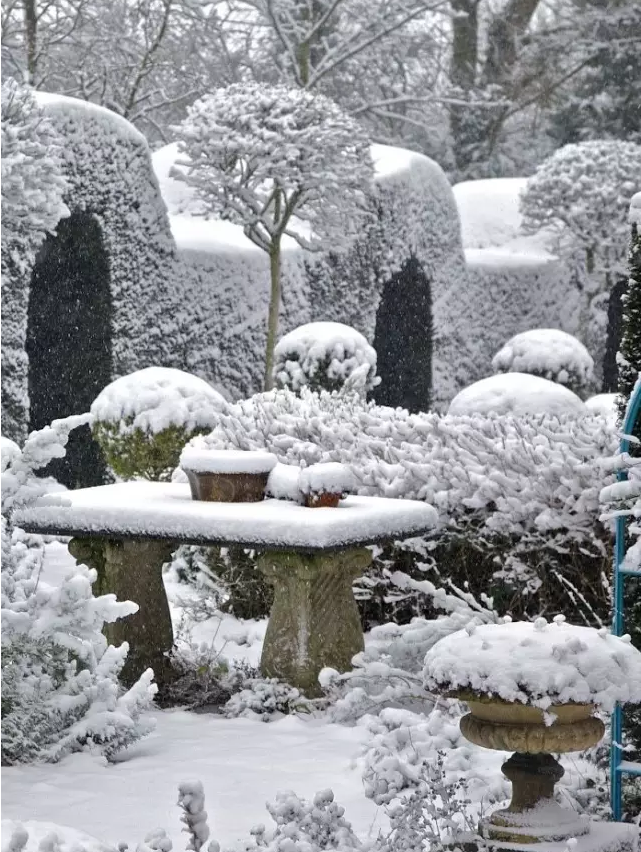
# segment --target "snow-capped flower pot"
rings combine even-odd
[[[264,499],[268,476],[278,459],[272,454],[262,451],[212,450],[187,447],[182,453],[180,459],[180,467],[187,475],[193,500],[216,502],[258,502]]]
[[[338,506],[340,499],[353,491],[355,486],[353,475],[348,467],[340,463],[318,463],[302,469],[299,475],[298,486],[304,505],[309,508],[329,507],[334,508]]]
[[[480,834],[494,840],[518,844],[563,840],[589,832],[589,821],[554,802],[554,787],[565,771],[552,754],[583,750],[597,744],[604,734],[604,723],[593,715],[596,708],[611,710],[616,702],[641,702],[641,653],[630,644],[629,637],[615,637],[606,630],[567,625],[563,616],[556,616],[554,625],[541,618],[533,622],[472,625],[437,642],[426,655],[423,675],[426,688],[467,702],[471,712],[460,720],[461,733],[471,742],[490,749],[515,751],[502,767],[503,774],[512,782],[512,802],[480,823]]]

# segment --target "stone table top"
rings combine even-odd
[[[256,503],[221,503],[194,501],[191,497],[189,486],[179,483],[136,481],[49,494],[42,497],[32,506],[16,511],[13,522],[29,532],[52,535],[125,539],[168,539],[182,544],[219,545],[237,545],[266,550],[289,550],[309,552],[340,549],[423,534],[437,526],[437,514],[434,508],[420,501],[371,497],[352,496],[342,500],[337,508],[307,508],[291,502],[271,499]]]

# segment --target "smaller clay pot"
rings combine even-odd
[[[222,473],[200,472],[186,469],[185,472],[188,478],[193,500],[215,502],[258,502],[263,501],[269,473]]]
[[[342,495],[341,493],[321,492],[323,493],[312,493],[304,495],[304,505],[309,508],[328,507],[337,508]]]

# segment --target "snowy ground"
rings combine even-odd
[[[330,787],[362,840],[387,830],[386,810],[365,797],[363,785],[364,745],[371,745],[373,733],[364,725],[352,727],[330,723],[318,718],[291,716],[267,724],[257,718],[226,719],[220,716],[179,710],[158,711],[156,732],[124,753],[115,765],[88,754],[71,755],[60,763],[2,768],[3,841],[9,840],[11,821],[23,821],[31,833],[28,852],[36,852],[39,840],[54,823],[112,844],[125,840],[133,849],[152,828],[165,827],[178,850],[182,848],[180,814],[176,801],[179,781],[199,779],[204,785],[211,835],[225,848],[249,839],[249,829],[258,823],[273,824],[264,806],[281,790],[292,790],[305,798]],[[244,659],[257,666],[267,621],[239,621],[226,615],[221,622],[212,621],[198,625],[192,637],[198,641],[214,642],[228,659]],[[498,790],[504,783],[499,770],[504,754],[468,745],[450,756],[460,762],[460,778],[467,773]],[[44,579],[53,584],[72,564],[65,544],[48,544]],[[178,598],[187,594],[187,587],[165,577],[176,628],[181,614]],[[565,764],[570,776],[581,777],[588,768],[569,757]],[[68,845],[80,839],[73,831],[64,837]]]
[[[306,797],[330,786],[361,837],[376,833],[387,824],[384,812],[364,796],[360,770],[355,760],[368,733],[362,728],[353,728],[296,717],[286,717],[268,724],[254,719],[227,719],[217,716],[175,710],[154,712],[158,726],[153,734],[124,753],[115,765],[85,754],[71,756],[59,764],[2,768],[2,819],[64,824],[110,843],[125,840],[135,846],[151,828],[163,826],[181,849],[179,811],[176,806],[178,782],[194,778],[203,781],[212,834],[223,846],[249,837],[249,828],[258,823],[271,823],[264,802],[273,800],[277,791],[290,789]],[[221,625],[199,625],[194,637],[205,642],[214,635],[229,658],[241,657],[258,664],[266,622],[239,622],[229,616]],[[72,564],[65,546],[55,543],[47,547],[46,578],[51,583]],[[170,600],[185,594],[185,587],[168,581],[167,589]],[[174,606],[172,612],[176,624],[181,612]]]

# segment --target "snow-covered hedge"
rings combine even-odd
[[[46,231],[56,224],[56,219],[79,210],[90,214],[98,223],[109,268],[112,316],[95,317],[97,323],[108,323],[113,330],[110,369],[114,377],[154,363],[181,367],[192,334],[197,334],[197,316],[192,323],[193,305],[187,303],[175,284],[185,276],[177,259],[166,212],[152,168],[149,149],[145,138],[128,122],[111,111],[83,101],[56,95],[36,93],[36,102],[59,147],[50,149],[52,158],[58,157],[66,184],[63,199],[69,211],[51,209],[52,217],[42,229],[32,250],[20,253],[20,269],[13,269],[3,283],[3,355],[10,364],[22,364],[21,370],[3,372],[3,400],[20,400],[20,412],[10,414],[2,428],[9,437],[23,439],[28,422],[27,368],[24,354],[30,277],[36,251]],[[50,195],[57,189],[53,178],[48,191]],[[40,210],[41,202],[34,198],[33,202]],[[4,301],[11,294],[10,305]]]
[[[282,337],[276,346],[274,354],[275,358],[274,374],[276,386],[298,391],[304,386],[314,390],[339,391],[353,376],[352,386],[359,380],[354,389],[366,393],[380,383],[380,378],[376,376],[376,352],[362,335],[354,329],[341,323],[331,322],[315,322],[300,326]]]
[[[498,373],[514,372],[531,374],[564,385],[584,399],[594,385],[594,361],[583,344],[573,336],[557,329],[532,329],[516,335],[506,342],[493,358],[492,367]]]
[[[407,151],[376,145],[371,148],[376,171],[377,202],[380,212],[379,223],[346,254],[312,255],[297,248],[292,241],[283,242],[281,327],[285,333],[308,321],[336,321],[352,326],[376,347],[377,313],[384,285],[413,258],[419,263],[431,288],[434,317],[434,375],[435,399],[443,404],[472,377],[474,369],[465,325],[475,312],[466,295],[466,280],[458,217],[451,190],[443,171],[427,157]],[[240,229],[227,222],[202,220],[180,214],[190,188],[169,176],[178,156],[176,143],[156,151],[152,160],[170,216],[171,229],[186,267],[179,285],[191,307],[200,309],[198,322],[201,334],[189,353],[190,370],[206,375],[236,398],[250,395],[260,388],[262,359],[265,346],[267,305],[269,294],[269,264],[263,253],[246,240]],[[429,332],[429,293],[417,293],[415,312],[424,338]],[[402,327],[408,306],[398,301],[396,317]],[[415,363],[422,387],[421,370],[429,370],[429,364]]]
[[[468,276],[469,297],[475,306],[467,332],[474,342],[476,370],[474,380],[490,374],[492,357],[509,338],[528,329],[554,326],[583,339],[580,323],[581,294],[572,279],[571,269],[553,253],[550,235],[544,231],[530,236],[523,236],[519,197],[527,183],[527,178],[504,178],[461,182],[453,187],[462,225],[462,233]]]
[[[116,474],[126,479],[140,477],[152,479],[170,479],[172,470],[177,466],[182,449],[191,437],[209,431],[216,421],[216,413],[225,406],[225,399],[203,379],[173,368],[149,367],[117,379],[102,390],[91,406],[93,418],[92,431],[109,465]]]
[[[70,214],[62,199],[69,186],[62,173],[62,147],[51,122],[37,103],[32,93],[10,78],[3,82],[1,103],[2,151],[2,306],[3,328],[2,357],[2,428],[7,435],[19,438],[25,436],[25,407],[28,367],[24,343],[26,334],[29,275],[38,249],[47,234],[52,232],[60,218]]]
[[[126,642],[117,648],[109,645],[102,632],[103,626],[137,611],[137,603],[117,602],[114,595],[92,596],[92,585],[96,579],[96,571],[80,565],[59,583],[51,587],[43,576],[44,543],[42,537],[29,535],[11,525],[12,510],[33,500],[47,490],[48,483],[33,474],[54,458],[63,456],[70,431],[91,419],[87,416],[56,421],[49,427],[31,433],[21,452],[3,456],[2,495],[2,573],[1,577],[2,641],[2,764],[9,764],[41,759],[54,761],[73,751],[91,749],[110,756],[150,732],[154,724],[140,714],[151,705],[156,689],[151,668],[125,693],[117,681],[129,651]]]

